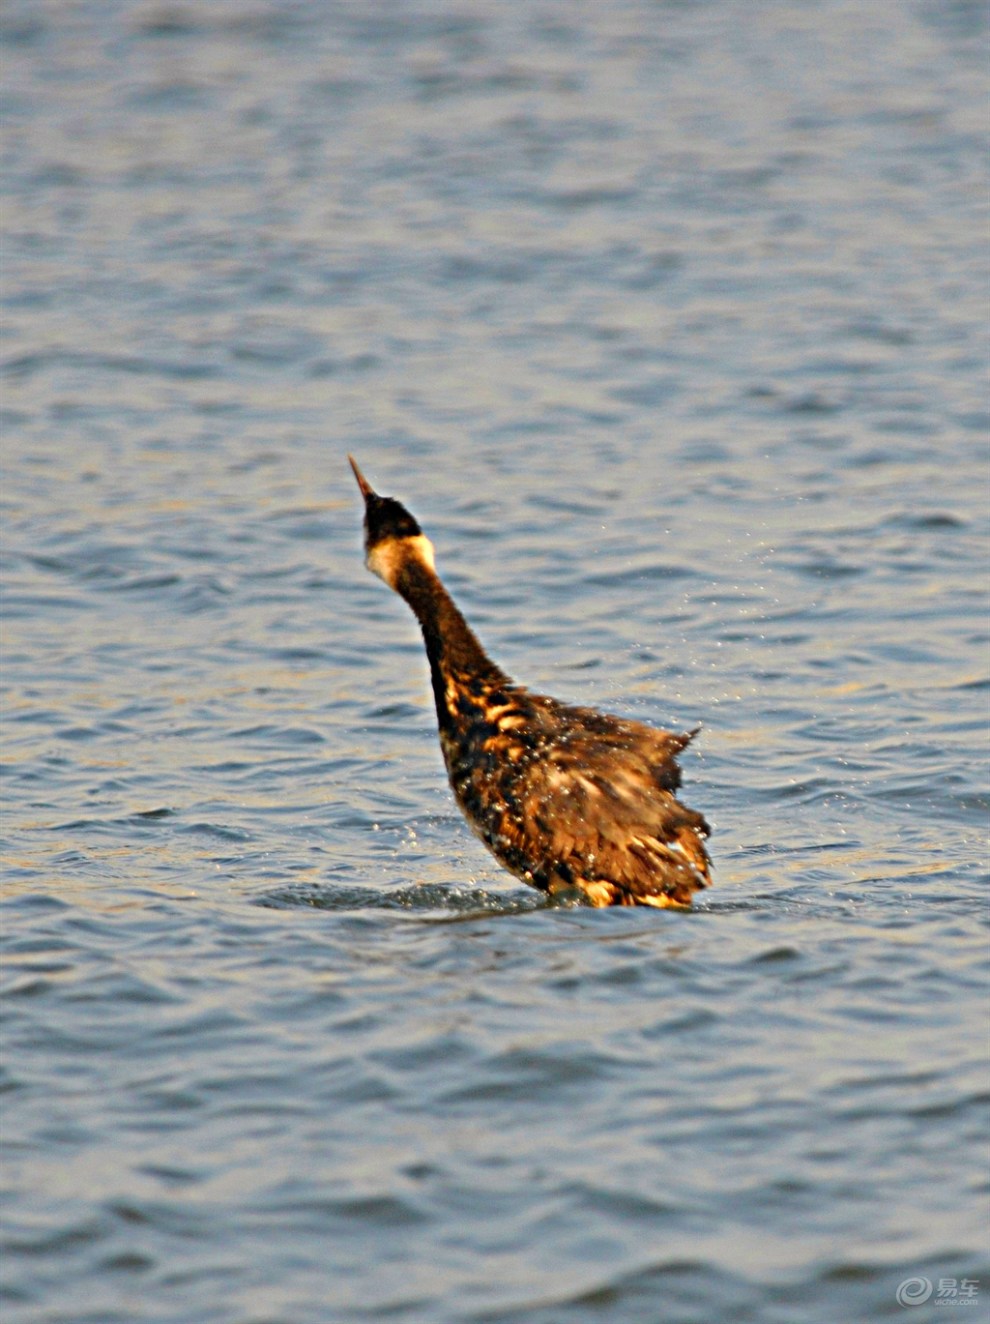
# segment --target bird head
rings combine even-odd
[[[364,523],[366,566],[392,588],[396,588],[402,569],[413,562],[425,565],[430,571],[434,570],[433,544],[423,533],[414,516],[397,500],[377,494],[364,477],[353,457],[347,456],[365,503]]]

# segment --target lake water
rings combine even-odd
[[[4,1324],[685,1324],[990,1319],[987,1184],[988,479],[985,6],[960,0],[662,3],[204,3],[12,0],[4,9],[4,984]],[[497,868],[459,818],[442,774],[423,651],[411,614],[362,567],[360,500],[344,457],[351,450],[378,489],[404,499],[436,543],[439,568],[496,660],[533,689],[702,735],[684,758],[685,800],[711,819],[715,882],[692,914],[552,908]]]

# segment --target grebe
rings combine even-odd
[[[351,456],[347,457],[365,502],[366,565],[409,604],[420,623],[429,662],[442,752],[455,798],[473,830],[511,873],[552,897],[580,899],[593,906],[642,905],[687,909],[694,893],[710,883],[710,861],[704,842],[710,831],[704,818],[674,798],[681,779],[676,757],[696,733],[677,734],[528,692],[491,661],[435,572],[433,547],[414,517],[396,500],[376,494]]]

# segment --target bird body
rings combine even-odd
[[[432,544],[400,502],[377,495],[350,458],[365,504],[366,564],[408,603],[420,623],[429,662],[442,752],[455,799],[473,829],[508,871],[552,897],[573,897],[595,906],[624,905],[689,908],[693,893],[710,882],[709,858],[704,843],[709,831],[703,816],[676,800],[681,775],[676,759],[695,733],[678,734],[532,693],[514,682],[491,661],[436,573]]]

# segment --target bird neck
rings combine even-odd
[[[434,571],[422,561],[416,560],[408,563],[403,567],[394,586],[415,613],[421,628],[431,671],[431,677],[438,717],[442,728],[453,720],[457,697],[480,696],[482,691],[511,684],[509,678],[491,661],[460,611]]]

